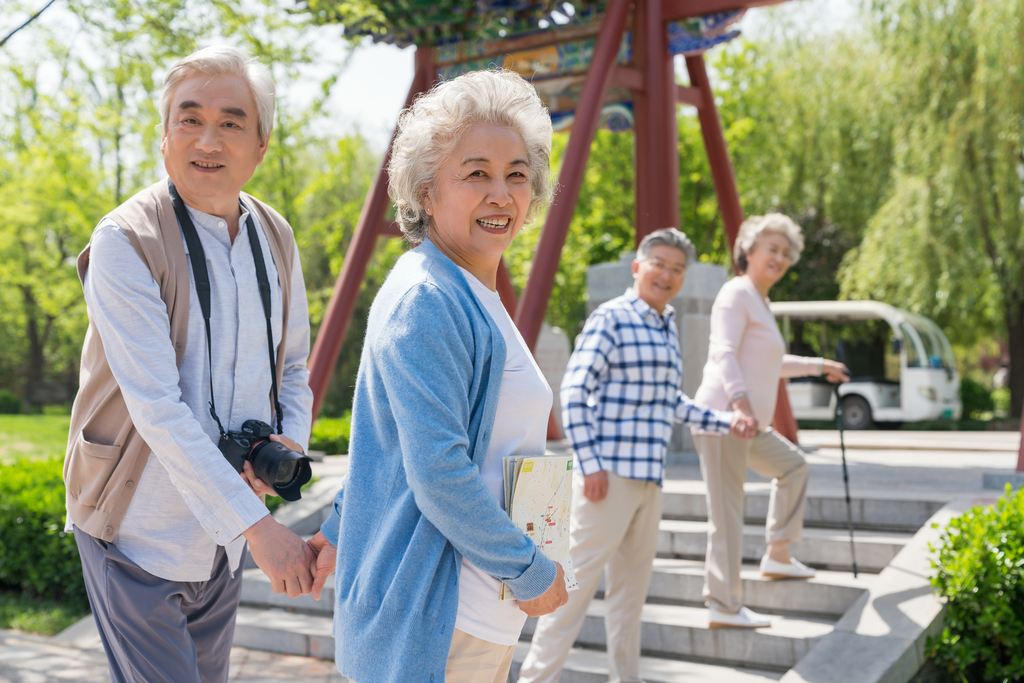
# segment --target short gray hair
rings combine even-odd
[[[273,128],[276,102],[275,84],[268,68],[236,47],[228,46],[211,46],[195,52],[181,59],[172,66],[165,77],[160,102],[160,109],[163,128],[166,132],[170,113],[171,97],[176,87],[185,79],[196,74],[205,74],[210,76],[233,75],[241,77],[247,84],[254,98],[257,109],[259,142],[263,143],[267,141]]]
[[[790,266],[797,263],[804,248],[804,241],[801,229],[793,220],[784,214],[776,213],[770,213],[763,216],[753,216],[744,221],[741,225],[734,246],[734,257],[741,273],[745,273],[747,266],[747,256],[757,245],[764,235],[773,233],[785,236],[790,244]]]
[[[696,250],[691,240],[682,232],[675,228],[663,228],[650,233],[641,240],[635,260],[642,261],[647,258],[652,247],[662,245],[677,249],[685,254],[688,266],[697,260]]]
[[[526,220],[532,220],[550,202],[551,192],[549,162],[552,133],[550,118],[534,87],[515,72],[508,70],[473,71],[437,85],[401,113],[388,167],[390,196],[396,207],[396,219],[409,242],[420,242],[426,237],[430,219],[422,203],[435,190],[439,167],[451,156],[469,126],[481,123],[489,123],[508,128],[518,133],[525,144],[532,193]]]

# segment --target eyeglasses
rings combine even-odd
[[[659,273],[667,273],[676,278],[680,278],[684,276],[686,271],[686,266],[672,266],[660,260],[648,258],[643,261],[653,270]]]

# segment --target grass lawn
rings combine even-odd
[[[0,591],[0,629],[11,629],[47,635],[53,635],[72,625],[89,613],[88,606],[27,597],[18,592]]]
[[[9,462],[20,456],[25,456],[33,459],[50,457],[64,453],[67,443],[70,417],[65,415],[0,415],[0,463]]]

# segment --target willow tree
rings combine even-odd
[[[896,80],[897,181],[890,199],[873,218],[863,244],[848,256],[841,274],[842,292],[852,298],[874,298],[893,301],[936,319],[957,341],[970,342],[985,334],[1006,335],[1011,359],[1011,409],[1016,416],[1024,407],[1024,273],[1021,262],[1024,235],[1024,3],[977,0],[876,0],[872,7],[876,39],[892,59]]]

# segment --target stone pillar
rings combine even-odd
[[[670,304],[676,309],[676,320],[683,359],[683,392],[692,397],[700,385],[704,366],[708,355],[711,307],[719,291],[728,279],[728,271],[720,266],[696,262],[689,265],[683,287]],[[618,262],[599,264],[590,267],[587,274],[588,314],[601,304],[620,295],[633,284],[631,265],[634,255],[631,251],[622,255]],[[696,455],[689,431],[676,424],[669,448],[669,462],[696,462]]]
[[[566,333],[559,328],[543,323],[534,354],[536,361],[553,392],[553,412],[560,431],[564,433],[559,395],[562,378],[566,371],[571,353],[571,343]]]

